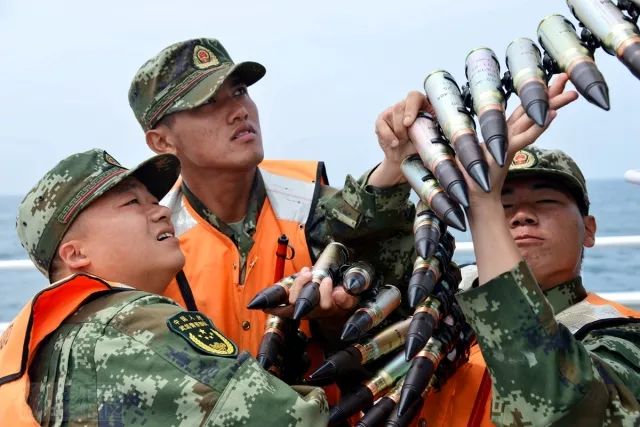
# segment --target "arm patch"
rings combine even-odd
[[[173,332],[179,335],[189,343],[193,347],[202,353],[222,357],[237,357],[238,350],[235,344],[216,329],[211,320],[201,313],[194,311],[183,311],[171,317],[167,321],[168,328]]]

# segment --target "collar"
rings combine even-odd
[[[244,232],[250,236],[254,235],[256,228],[259,214],[266,197],[266,191],[263,179],[259,169],[257,169],[250,193],[248,206],[244,221]],[[190,204],[198,214],[214,227],[238,244],[242,236],[237,236],[233,229],[210,210],[204,204],[187,186],[184,180],[181,185],[181,189]]]
[[[556,314],[561,312],[567,308],[583,300],[588,295],[582,283],[581,275],[576,277],[576,278],[560,284],[543,292],[544,294],[551,305]]]

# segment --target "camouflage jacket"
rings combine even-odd
[[[459,294],[457,298],[468,321],[476,332],[481,350],[490,372],[493,384],[492,419],[497,425],[514,426],[569,426],[640,426],[640,323],[631,322],[592,328],[584,337],[574,337],[569,329],[554,317],[554,313],[559,313],[584,299],[587,295],[580,278],[559,285],[543,293],[525,262],[521,261],[514,269],[495,278],[484,285]]]
[[[197,340],[189,341],[188,336],[170,328],[169,323],[196,318],[201,314],[185,312],[169,299],[140,291],[125,291],[101,296],[86,304],[70,317],[42,344],[30,369],[31,387],[29,402],[37,421],[42,425],[88,425],[113,426],[136,425],[159,426],[322,426],[327,424],[328,406],[324,393],[319,388],[299,387],[299,393],[265,371],[246,353],[237,354],[234,344],[229,344],[234,351],[227,357],[213,355]]]
[[[412,229],[415,208],[409,200],[410,187],[407,183],[387,188],[377,188],[367,184],[369,177],[375,168],[363,174],[357,181],[350,174],[346,177],[344,187],[340,190],[327,186],[322,186],[315,210],[310,215],[306,226],[309,246],[313,259],[318,256],[330,241],[338,241],[353,249],[358,259],[366,260],[373,264],[377,273],[387,283],[400,283],[411,272],[414,255]],[[183,182],[182,191],[199,215],[232,240],[238,248],[240,255],[242,272],[251,248],[259,214],[266,197],[266,192],[263,180],[258,169],[253,185],[246,215],[241,228],[243,232],[239,233],[232,227],[224,223],[199,200]]]

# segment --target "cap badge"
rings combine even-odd
[[[214,55],[212,51],[198,44],[194,49],[193,57],[193,61],[196,68],[200,69],[204,69],[219,65],[220,63],[217,57]]]
[[[535,165],[537,161],[536,157],[531,153],[527,151],[521,150],[516,153],[509,169],[522,169],[529,168]]]
[[[116,159],[106,152],[104,152],[104,160],[105,162],[114,166],[122,167],[121,166],[121,165]]]

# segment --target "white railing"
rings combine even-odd
[[[635,246],[640,246],[640,235],[633,235],[629,236],[613,236],[597,237],[595,247],[612,247]],[[0,260],[0,271],[5,270],[31,270],[36,268],[31,261],[26,259],[20,260]],[[456,242],[456,253],[468,253],[473,251],[473,246],[472,242]]]
[[[636,246],[640,246],[640,235],[632,236],[615,236],[597,237],[595,247],[613,247]],[[611,292],[607,293],[597,293],[601,296],[606,299],[612,300],[631,307],[640,310],[640,292]],[[0,270],[31,270],[36,268],[30,260],[0,260]],[[472,242],[456,242],[456,252],[461,253],[473,252],[473,246]],[[8,325],[8,323],[4,323],[0,322],[0,334]]]

